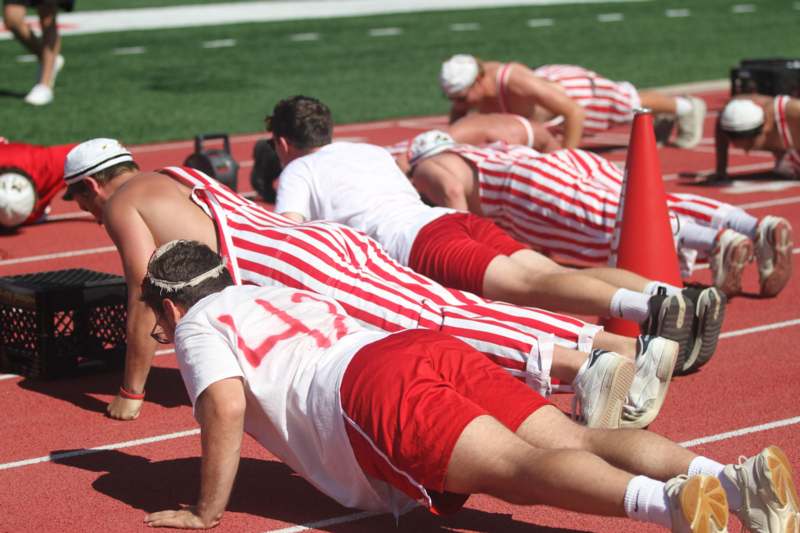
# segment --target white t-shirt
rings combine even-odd
[[[424,205],[417,192],[386,150],[375,145],[338,142],[327,145],[312,153],[292,161],[283,171],[280,176],[275,210],[279,213],[296,212],[310,220],[321,219],[337,222],[361,230],[380,243],[395,260],[407,266],[412,245],[420,229],[433,220],[455,210]]]
[[[339,390],[344,373],[351,359],[361,347],[385,337],[388,333],[363,330],[333,299],[303,291],[287,288],[269,288],[246,285],[229,287],[198,302],[181,320],[176,328],[175,343],[180,370],[193,405],[208,386],[225,378],[242,377],[247,401],[244,429],[270,451],[320,490],[345,506],[377,511],[398,513],[408,508],[411,500],[385,483],[366,477],[356,460],[345,430]]]

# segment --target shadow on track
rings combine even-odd
[[[146,513],[167,509],[177,509],[183,504],[195,504],[199,485],[200,461],[198,457],[156,461],[117,450],[108,450],[89,454],[53,460],[56,463],[103,474],[93,482],[93,488],[100,492]],[[358,511],[343,507],[325,496],[279,461],[243,457],[227,512],[241,513],[294,524],[301,524],[351,515]],[[547,528],[516,520],[509,514],[487,512],[474,509],[464,509],[448,517],[433,516],[422,508],[400,517],[398,528],[393,517],[387,514],[326,527],[320,530],[341,533],[364,533],[378,531],[444,532],[459,529],[484,532],[501,531],[512,533],[580,533],[576,530]],[[52,454],[68,453],[76,450],[53,450]]]

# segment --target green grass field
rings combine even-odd
[[[239,3],[257,0],[76,0],[75,7],[75,11],[86,11],[116,9],[129,9],[155,7],[204,4]]]
[[[794,38],[800,15],[792,0],[764,0],[756,3],[756,13],[733,14],[734,2],[719,0],[675,4],[663,2],[512,8],[254,24],[65,37],[63,48],[68,63],[58,82],[55,103],[45,108],[30,108],[19,99],[32,85],[36,65],[13,60],[24,51],[14,41],[0,41],[0,135],[38,143],[57,143],[97,136],[115,136],[129,143],[187,138],[201,131],[251,132],[261,130],[263,117],[278,99],[298,93],[316,96],[331,105],[337,123],[445,113],[448,105],[439,92],[436,80],[440,62],[452,53],[470,52],[487,59],[515,60],[531,64],[562,62],[584,65],[614,79],[628,79],[641,88],[726,77],[730,67],[745,57],[800,57],[800,40]],[[221,39],[236,39],[236,47],[203,49],[202,42]],[[368,37],[370,28],[402,28],[400,36]],[[450,23],[480,22],[480,31],[450,32]],[[146,46],[145,55],[113,55],[113,48]],[[665,18],[664,9],[690,7],[691,17]],[[598,13],[623,13],[624,22],[597,23]],[[319,32],[318,41],[293,42],[291,34]],[[528,19],[553,18],[553,26],[530,28]]]

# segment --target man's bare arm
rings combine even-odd
[[[290,219],[291,220],[298,223],[302,223],[305,222],[305,218],[302,214],[294,212],[282,212],[284,213],[279,213],[283,216]]]
[[[564,148],[575,148],[579,146],[582,137],[585,114],[584,109],[562,91],[545,80],[525,71],[518,72],[514,70],[509,81],[509,89],[514,96],[533,102],[536,105],[544,108],[554,115],[564,117],[564,138],[562,144]],[[536,117],[528,117],[533,123]]]
[[[239,377],[220,380],[209,386],[198,398],[196,409],[201,428],[202,455],[200,496],[196,506],[178,510],[165,510],[147,515],[144,520],[149,527],[173,527],[191,529],[202,529],[214,527],[219,523],[229,500],[239,463],[244,424],[246,403],[242,381]]]
[[[146,273],[147,263],[156,246],[152,233],[139,214],[136,208],[113,197],[107,204],[104,215],[104,223],[121,256],[128,291],[127,324],[127,345],[124,376],[122,386],[128,393],[143,394],[157,343],[150,336],[155,320],[155,315],[140,299],[142,282]],[[112,418],[128,420],[137,418],[144,400],[124,398],[118,395],[107,408],[108,413]]]

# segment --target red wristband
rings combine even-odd
[[[119,391],[119,396],[125,399],[136,400],[142,400],[146,397],[144,391],[139,394],[132,393],[128,391],[121,385]]]

